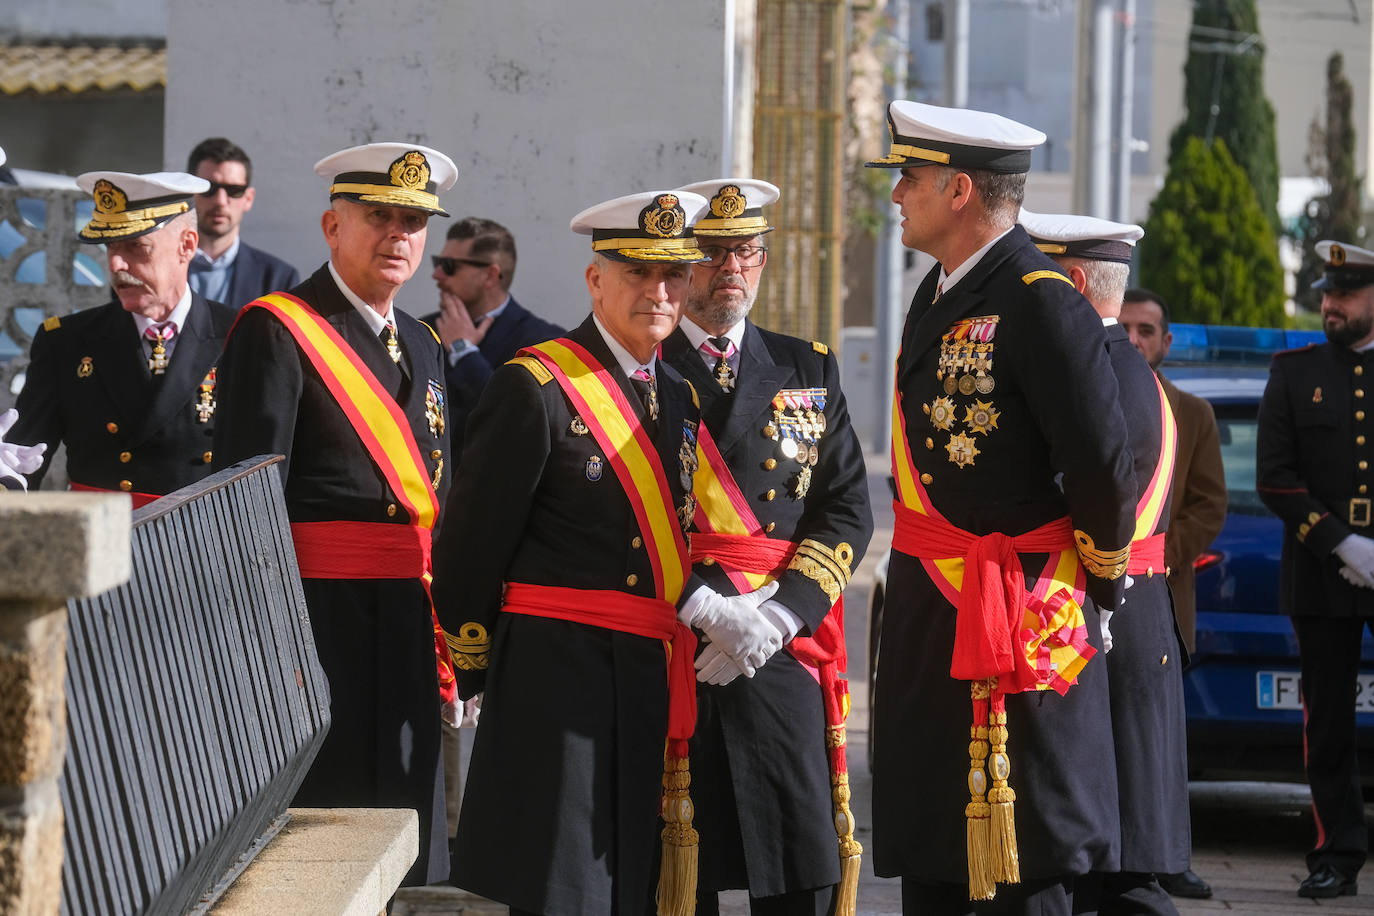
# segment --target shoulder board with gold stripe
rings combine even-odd
[[[818,341],[813,341],[812,346],[814,351],[822,355],[828,355],[829,350],[826,344]]]
[[[553,380],[553,375],[537,358],[526,356],[517,356],[508,361],[508,364],[518,364],[527,369],[534,377],[541,387]]]
[[[45,331],[51,331],[57,329],[60,325],[60,317],[56,316],[52,316],[45,319],[43,323],[43,327]]]
[[[426,322],[420,319],[420,322],[432,335],[437,343],[443,343],[435,330]]]
[[[689,380],[684,379],[688,387],[694,407],[700,410],[700,404],[698,395],[695,388]]]
[[[1029,285],[1040,279],[1057,279],[1073,286],[1072,281],[1058,271],[1045,269],[1028,273],[1021,278],[1026,285]]]

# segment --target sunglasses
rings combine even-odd
[[[209,181],[210,188],[205,192],[200,193],[200,197],[213,197],[218,191],[223,190],[228,197],[236,199],[243,197],[250,185],[245,184],[226,184],[213,181]]]
[[[441,269],[446,276],[454,276],[458,270],[460,265],[467,265],[479,267],[491,266],[493,262],[466,258],[456,258],[437,256],[432,256],[431,259],[434,267]]]

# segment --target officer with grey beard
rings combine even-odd
[[[762,330],[749,319],[767,257],[764,236],[772,230],[762,209],[779,198],[779,189],[762,180],[722,178],[681,188],[708,198],[711,207],[692,227],[706,261],[694,265],[684,318],[662,346],[662,357],[692,383],[700,398],[702,418],[691,547],[693,576],[724,597],[777,586],[757,611],[777,633],[779,650],[765,658],[735,658],[706,638],[698,657],[698,720],[691,751],[695,827],[701,834],[697,914],[718,913],[717,891],[747,887],[753,914],[821,914],[834,911],[837,898],[853,903],[861,849],[853,838],[842,755],[826,752],[843,732],[838,669],[844,652],[839,597],[870,538],[872,526],[863,458],[839,384],[838,364],[826,345]],[[690,602],[682,611],[690,624]]]
[[[1357,893],[1356,877],[1365,860],[1368,845],[1355,736],[1355,703],[1361,636],[1374,614],[1374,534],[1371,530],[1371,499],[1374,417],[1367,417],[1374,391],[1374,252],[1340,242],[1320,241],[1315,252],[1326,262],[1322,278],[1312,285],[1323,292],[1321,312],[1328,343],[1275,354],[1260,409],[1257,452],[1258,492],[1265,504],[1284,521],[1280,606],[1290,616],[1299,645],[1306,761],[1318,836],[1307,858],[1309,874],[1297,890],[1300,897],[1327,898]]]

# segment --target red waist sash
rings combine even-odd
[[[109,492],[118,493],[127,492],[132,500],[132,509],[138,509],[166,494],[155,494],[127,491],[117,489],[91,486],[78,483],[74,481],[69,481],[69,488],[74,491],[95,492]]]
[[[956,618],[956,631],[950,674],[958,680],[975,680],[998,677],[1003,693],[1030,689],[1039,679],[1015,641],[1027,599],[1019,553],[1056,553],[1074,548],[1072,524],[1067,517],[1056,519],[1028,532],[1012,536],[997,532],[979,537],[942,519],[919,513],[894,500],[895,522],[893,549],[914,558],[933,559],[964,558],[964,570]]]
[[[432,541],[430,529],[415,525],[338,520],[334,521],[291,523],[291,529],[301,576],[305,579],[401,579],[421,578],[428,571]]]
[[[1126,569],[1126,573],[1133,576],[1156,574],[1164,575],[1166,571],[1165,556],[1165,532],[1160,532],[1131,543]]]
[[[666,601],[613,590],[594,590],[513,582],[507,584],[502,611],[569,621],[662,640],[667,654],[669,710],[667,738],[678,746],[681,758],[687,755],[686,741],[695,732],[696,702],[694,661],[697,640],[692,631],[678,620],[675,607]]]

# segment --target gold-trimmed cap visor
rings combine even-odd
[[[144,174],[117,172],[88,172],[77,177],[78,186],[92,195],[94,208],[91,220],[77,232],[78,241],[88,244],[97,244],[115,240],[132,239],[152,232],[191,209],[191,196],[208,191],[210,186],[206,180],[184,173],[169,172]]]
[[[433,214],[449,217],[449,213],[441,207],[436,192],[436,184],[431,180],[420,187],[410,188],[397,186],[390,182],[389,175],[369,172],[349,172],[336,176],[330,188],[330,199],[343,198],[359,202],[417,209]]]
[[[698,247],[696,239],[690,235],[682,238],[651,238],[647,236],[624,235],[621,230],[599,230],[593,233],[593,251],[611,259],[626,262],[637,262],[641,261],[695,263],[708,260]]]

